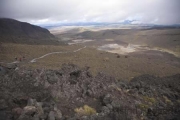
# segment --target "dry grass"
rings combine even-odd
[[[41,59],[36,63],[30,65],[30,66],[37,67],[43,67],[44,65],[48,68],[59,69],[63,63],[72,63],[77,65],[81,67],[88,66],[90,66],[90,70],[95,76],[98,72],[102,71],[117,78],[125,79],[129,80],[133,77],[143,74],[149,74],[157,76],[166,76],[179,73],[180,69],[180,68],[173,66],[170,65],[160,60],[154,59],[149,60],[148,58],[143,58],[131,57],[125,58],[125,56],[121,55],[120,58],[117,58],[116,54],[114,54],[98,51],[94,49],[90,48],[87,48],[75,53],[62,54],[52,55],[47,57],[43,59]],[[104,58],[108,58],[108,60],[106,59]]]
[[[173,102],[165,96],[163,96],[165,103],[169,104],[173,104]]]
[[[156,99],[152,97],[144,96],[143,97],[144,101],[149,102],[147,103],[155,104],[156,103]]]
[[[16,57],[20,58],[19,57],[25,56],[28,59],[34,59],[32,58],[38,57],[50,52],[63,51],[71,51],[71,50],[79,48],[79,46],[62,46],[46,45],[33,45],[19,44],[15,44],[7,43],[5,44],[1,44],[0,49],[0,61],[4,61],[9,62],[14,61],[15,56]]]
[[[95,114],[97,113],[95,109],[87,105],[82,106],[84,107],[76,108],[74,111],[80,116],[86,116],[90,115]]]
[[[63,46],[41,45],[32,45],[10,44],[3,44],[2,50],[0,53],[0,61],[7,61],[11,62],[14,61],[14,57],[19,57],[25,55],[28,60],[23,65],[22,63],[22,67],[35,68],[57,69],[60,69],[61,65],[65,63],[72,63],[77,65],[81,67],[89,66],[92,73],[94,75],[101,71],[118,79],[130,80],[131,79],[136,76],[138,76],[142,74],[149,74],[157,76],[166,76],[173,75],[179,73],[180,73],[180,68],[166,63],[166,61],[163,61],[159,59],[149,59],[146,57],[141,57],[143,58],[130,56],[126,58],[125,57],[124,55],[120,55],[120,58],[117,58],[117,54],[114,54],[96,50],[96,49],[88,47],[82,50],[75,53],[57,54],[50,55],[42,59],[38,59],[36,63],[29,63],[29,60],[31,60],[36,57],[39,57],[47,53],[57,51],[72,51],[76,49],[83,47],[78,45],[68,46]]]

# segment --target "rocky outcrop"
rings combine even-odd
[[[8,70],[0,76],[0,117],[3,120],[39,120],[43,119],[48,120],[74,120],[78,119],[83,120],[118,120],[145,119],[149,120],[154,119],[179,119],[180,105],[180,93],[179,89],[180,79],[180,75],[176,75],[162,78],[146,75],[140,76],[133,79],[129,82],[125,81],[118,81],[112,77],[106,75],[100,72],[96,77],[91,75],[88,67],[81,69],[78,66],[70,64],[64,64],[60,70],[43,70],[38,69],[34,70],[20,69],[15,70],[13,69]]]

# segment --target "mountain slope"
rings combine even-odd
[[[73,64],[64,64],[61,69],[57,70],[39,69],[32,70],[21,68],[15,70],[0,66],[1,71],[0,72],[0,116],[1,120],[38,120],[42,119],[49,120],[116,120],[179,120],[180,106],[180,89],[179,85],[180,74],[162,78],[149,75],[144,75],[134,78],[130,81],[119,81],[101,72],[95,76],[92,76],[87,67],[85,68],[80,68]]]
[[[54,35],[51,34],[47,29],[27,23],[18,21],[16,20],[4,18],[1,18],[0,21],[0,42],[5,42],[22,43],[40,44],[47,44],[55,42],[57,42],[57,41]]]

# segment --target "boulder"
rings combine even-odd
[[[108,114],[110,113],[110,109],[108,107],[104,106],[104,108],[103,106],[101,111],[103,112],[101,113]]]
[[[55,71],[47,71],[46,78],[47,76],[47,80],[50,84],[54,84],[58,82],[58,76],[53,72]]]
[[[122,107],[122,103],[118,100],[113,100],[111,104],[113,108],[118,109]]]
[[[0,110],[8,108],[6,101],[4,99],[0,99]]]
[[[0,111],[0,119],[3,120],[7,120],[7,115],[5,111]]]
[[[36,102],[37,103],[36,99],[29,98],[28,101],[27,106],[35,106]]]
[[[42,103],[41,102],[37,102],[35,106],[36,106],[38,115],[40,117],[44,117],[44,111],[42,107]]]
[[[23,114],[30,115],[32,115],[36,113],[37,112],[37,108],[34,106],[26,106],[25,108],[24,106],[23,113]]]
[[[60,110],[58,109],[56,105],[54,107],[54,112],[56,120],[60,120],[62,118],[62,114]]]
[[[6,73],[6,69],[4,67],[0,66],[0,75],[2,75]]]
[[[54,111],[50,111],[48,116],[48,120],[55,120],[55,116]]]
[[[35,114],[32,120],[40,120],[39,116],[36,114]]]
[[[103,99],[103,104],[108,105],[106,104],[111,104],[112,100],[112,96],[109,94],[105,95],[105,97]]]
[[[23,110],[22,108],[18,107],[13,109],[12,108],[12,112],[15,119],[16,119],[22,114]]]

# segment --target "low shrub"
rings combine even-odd
[[[87,105],[82,106],[84,107],[77,108],[74,110],[78,115],[82,116],[86,116],[90,115],[95,114],[97,113],[95,109]]]

